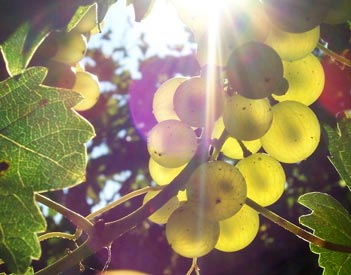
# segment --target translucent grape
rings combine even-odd
[[[270,155],[281,162],[290,163],[295,163],[304,160],[312,154],[318,146],[320,138],[320,127],[318,119],[312,110],[304,104],[294,101],[284,101],[277,104],[272,108],[273,114],[273,122],[269,130],[261,139],[263,149]]]
[[[77,24],[72,30],[73,31],[79,33],[87,33],[91,31],[97,24],[97,5],[95,4],[93,5],[92,5]]]
[[[232,252],[240,250],[244,248],[250,244],[254,239],[258,233],[259,225],[259,217],[257,212],[245,204],[238,213],[227,219],[219,222],[220,224],[220,232],[218,241],[215,246],[216,249],[225,252]]]
[[[185,203],[174,211],[169,218],[166,225],[166,237],[168,242],[176,253],[185,257],[191,258],[204,256],[213,249],[218,239],[219,233],[219,223],[216,221],[211,221],[198,214],[194,211]]]
[[[279,162],[273,158],[265,154],[260,153],[256,153],[241,160],[236,164],[236,168],[237,167],[244,177],[247,185],[247,196],[251,199],[263,206],[267,206],[272,204],[278,200],[281,196],[285,188],[285,183],[286,179],[284,170]]]
[[[52,59],[56,61],[62,62],[67,64],[72,65],[76,63],[82,59],[85,55],[87,50],[87,43],[86,39],[82,34],[74,32],[67,33],[63,32],[56,32],[54,36],[54,40],[57,44],[57,50]]]
[[[275,27],[273,27],[265,42],[265,43],[273,48],[279,55],[283,60],[290,61],[296,60],[304,57],[313,51],[317,45],[320,35],[320,27],[318,26],[313,29],[309,31],[301,33],[291,33],[283,31]]]
[[[189,204],[197,211],[202,211],[207,218],[213,220],[223,220],[233,215],[240,210],[246,199],[246,185],[245,180],[237,168],[223,161],[215,161],[202,164],[195,170],[189,179],[187,185],[187,195]]]
[[[153,113],[157,121],[160,122],[164,120],[174,119],[179,120],[179,118],[174,110],[173,104],[173,100],[174,94],[178,86],[188,78],[184,77],[174,77],[162,83],[155,93],[153,99]]]
[[[81,94],[84,98],[81,102],[74,106],[74,109],[78,111],[83,111],[87,110],[91,108],[95,105],[99,98],[100,94],[100,87],[99,82],[96,76],[86,71],[76,72],[76,77],[75,82],[72,88],[72,90],[73,90]]]
[[[263,136],[268,130],[272,122],[272,113],[271,106],[268,99],[249,99],[244,97],[237,94],[233,94],[235,95],[228,97],[226,102],[224,106],[223,115],[223,121],[226,129],[231,136],[240,140],[254,140],[259,138]]]
[[[186,165],[186,164],[179,167],[171,168],[165,167],[159,164],[154,160],[150,157],[149,164],[149,172],[151,177],[157,184],[162,186],[168,184],[183,170]]]
[[[227,76],[230,87],[233,91],[238,93],[248,98],[255,99],[264,98],[276,92],[280,93],[280,90],[282,86],[283,78],[283,65],[281,59],[275,50],[265,44],[258,42],[248,42],[235,49],[229,59],[226,69]]]
[[[221,149],[221,152],[226,156],[233,159],[240,159],[244,158],[244,152],[237,139],[233,138],[234,137],[229,136],[224,143]],[[261,143],[260,139],[255,139],[257,140],[247,141],[242,141],[243,144],[247,150],[251,153],[256,153],[261,147]],[[212,137],[212,138],[217,139],[218,139],[225,128],[224,126],[223,119],[221,116],[216,122],[213,130]]]
[[[221,114],[223,107],[223,96],[222,91],[219,86],[207,89],[206,80],[203,78],[197,77],[193,77],[186,80],[179,85],[175,92],[173,100],[174,109],[178,117],[185,123],[193,127],[200,127],[213,125]]]
[[[180,121],[176,120],[166,120],[159,123],[152,128],[148,134],[147,145],[150,156],[159,164],[165,167],[171,168],[175,168],[183,165],[190,161],[190,160],[195,154],[197,147],[197,138],[195,133],[191,127]]]
[[[284,71],[284,76],[287,80],[289,84],[289,88],[287,92],[283,95],[280,96],[274,95],[272,96],[278,101],[292,100],[300,102],[308,106],[316,101],[319,97],[322,92],[324,85],[325,80],[324,71],[322,66],[318,58],[312,54],[309,54],[305,57],[291,62],[287,61],[283,61]]]
[[[179,206],[179,201],[177,196],[174,196],[166,203],[160,208],[157,210],[151,215],[147,218],[152,222],[158,224],[165,224],[170,216]],[[145,196],[144,195],[143,204],[144,204],[156,196],[160,191],[151,191],[147,192]]]

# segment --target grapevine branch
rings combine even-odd
[[[319,247],[339,252],[347,253],[351,253],[351,247],[340,244],[333,243],[320,238],[307,231],[292,223],[271,211],[264,207],[263,207],[247,197],[246,202],[247,205],[255,210],[268,219],[300,238]]]
[[[69,209],[62,205],[42,195],[37,193],[35,196],[36,201],[45,205],[50,208],[55,210],[59,213],[61,214],[68,219],[77,226],[83,229],[87,234],[91,234],[91,233],[93,229],[93,223],[78,213]]]
[[[87,240],[77,248],[51,265],[35,273],[35,275],[47,275],[58,274],[76,265],[81,261],[104,247],[108,247],[112,242],[144,220],[163,205],[170,199],[177,194],[179,190],[183,190],[188,179],[195,168],[205,161],[207,161],[207,152],[202,151],[203,146],[199,146],[199,149],[193,158],[179,175],[168,185],[163,188],[160,193],[135,211],[124,217],[118,220],[104,224],[97,229],[95,226],[88,235]],[[57,209],[56,203],[52,205]]]
[[[351,60],[350,60],[343,56],[338,54],[331,50],[326,47],[320,43],[318,43],[317,46],[318,48],[328,55],[336,60],[342,64],[351,68]]]

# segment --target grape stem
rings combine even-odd
[[[192,272],[195,271],[196,275],[200,275],[200,270],[197,264],[197,258],[193,258],[191,267],[190,268],[187,272],[186,275],[191,275]]]
[[[50,238],[60,238],[75,241],[76,239],[76,238],[75,234],[71,234],[62,232],[48,232],[50,233],[46,233],[39,236],[38,238],[40,242],[46,240]]]
[[[320,43],[319,44],[318,42],[317,47],[321,50],[326,54],[333,58],[344,65],[347,66],[351,68],[351,60],[348,59],[341,55],[340,55],[329,49]]]
[[[43,204],[52,209],[53,209],[68,219],[74,224],[78,227],[79,227],[88,234],[88,235],[92,233],[94,224],[88,220],[88,219],[76,212],[71,210],[60,204],[40,194],[36,193],[35,196],[36,201]]]
[[[305,230],[285,219],[264,207],[258,204],[249,198],[246,198],[246,204],[271,221],[304,240],[319,247],[334,251],[346,253],[351,253],[351,247],[340,244],[333,243],[320,238]]]

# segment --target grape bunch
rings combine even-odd
[[[158,123],[148,133],[147,145],[150,156],[149,171],[154,182],[161,186],[167,185],[180,174],[199,149],[208,152],[207,157],[192,173],[185,185],[185,191],[181,191],[165,205],[150,216],[150,220],[160,224],[166,224],[166,237],[173,250],[184,257],[195,258],[205,255],[214,249],[226,252],[233,252],[244,248],[254,240],[259,228],[259,214],[244,203],[249,199],[264,207],[275,203],[282,195],[285,188],[286,178],[282,163],[298,163],[311,156],[319,144],[321,131],[317,116],[309,106],[319,98],[325,83],[324,71],[319,58],[312,53],[319,41],[321,23],[337,24],[351,18],[349,1],[315,0],[269,0],[221,1],[223,16],[216,17],[218,30],[214,36],[211,32],[213,9],[202,9],[199,4],[191,11],[189,1],[173,0],[181,19],[193,33],[198,46],[197,58],[203,69],[201,75],[189,77],[175,77],[164,82],[155,93],[153,101],[153,112]],[[154,194],[148,193],[144,201],[149,200]],[[223,155],[215,153],[218,148]]]
[[[45,39],[40,45],[32,59],[31,65],[36,66],[42,66],[47,67],[48,71],[43,83],[45,85],[61,88],[70,89],[82,95],[85,98],[73,108],[78,111],[84,111],[90,109],[98,100],[100,92],[99,82],[96,76],[84,70],[79,63],[85,55],[87,50],[87,41],[90,35],[98,33],[97,12],[97,5],[92,5],[78,23],[74,27],[71,31],[59,30],[55,30],[49,33]]]

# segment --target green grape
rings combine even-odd
[[[191,127],[180,121],[176,120],[166,120],[160,122],[152,128],[148,134],[147,143],[148,151],[151,157],[159,164],[165,167],[171,168],[175,168],[183,165],[190,161],[190,160],[195,154],[197,147],[197,138],[195,133]]]
[[[236,168],[237,167],[244,177],[247,185],[247,196],[259,204],[263,206],[267,206],[272,204],[278,200],[284,192],[286,179],[284,170],[279,162],[273,158],[265,154],[261,153],[256,153],[241,160],[236,164]]]
[[[228,136],[221,149],[221,152],[226,156],[233,159],[243,159],[245,154],[238,140],[230,136]],[[261,143],[260,139],[255,139],[257,140],[247,141],[242,141],[242,143],[245,147],[250,153],[256,153],[261,147]],[[214,139],[218,139],[225,128],[224,125],[223,121],[223,117],[221,117],[216,121],[212,134],[212,138]]]
[[[204,256],[212,250],[217,242],[219,234],[219,223],[216,221],[211,221],[198,214],[189,207],[187,203],[185,203],[174,211],[169,218],[166,225],[166,237],[173,250],[180,255],[186,257],[191,258]]]
[[[299,33],[305,32],[310,30],[320,25],[322,22],[327,12],[330,7],[332,0],[263,0],[263,4],[265,7],[268,16],[273,24],[284,30],[288,32]]]
[[[177,195],[178,200],[181,202],[187,201],[187,199],[186,190],[180,190]]]
[[[174,94],[178,86],[183,82],[189,78],[183,77],[175,77],[170,79],[169,79],[161,84],[155,93],[153,99],[153,113],[157,121],[160,122],[164,120],[174,119],[179,120],[179,118],[174,110],[173,101]]]
[[[324,23],[335,25],[336,24],[340,24],[346,22],[346,21],[351,19],[351,5],[350,0],[334,0],[324,19],[323,20]]]
[[[237,94],[228,97],[224,106],[223,115],[223,120],[225,128],[230,135],[235,138],[241,140],[255,140],[263,136],[268,130],[272,122],[272,113],[271,106],[268,99],[249,99],[244,97]]]
[[[273,122],[269,130],[261,139],[263,149],[270,155],[281,162],[288,163],[294,163],[302,161],[311,155],[318,146],[320,138],[320,127],[318,119],[312,110],[304,104],[294,101],[284,101],[277,104],[272,108],[273,114]]]
[[[240,210],[246,199],[246,185],[245,180],[237,168],[223,161],[212,161],[200,165],[192,174],[187,183],[187,188],[186,188],[189,205],[196,211],[202,212],[209,220],[223,220],[233,215]]]
[[[232,252],[240,250],[244,248],[250,244],[254,239],[258,233],[259,225],[259,217],[257,212],[245,204],[238,213],[227,219],[219,222],[220,226],[220,232],[218,241],[215,246],[216,249],[225,252]]]
[[[44,85],[48,85],[48,86],[64,88],[68,89],[72,89],[73,86],[75,82],[76,75],[72,66],[59,62],[58,62],[51,60],[47,60],[44,65],[48,68],[48,71],[46,77],[43,82]]]
[[[171,168],[165,167],[159,164],[154,160],[150,157],[149,164],[149,172],[151,177],[157,184],[162,186],[168,184],[183,170],[186,165],[186,164],[183,165],[179,167]]]
[[[320,35],[320,27],[318,26],[313,29],[309,31],[301,33],[291,33],[283,31],[275,27],[273,27],[270,33],[265,41],[265,43],[273,48],[279,55],[282,59],[287,61],[291,61],[303,58],[314,50],[318,43]]]
[[[177,196],[173,196],[170,200],[148,217],[149,220],[154,223],[159,224],[163,224],[167,223],[168,219],[173,212],[179,207],[179,201]],[[148,191],[144,197],[143,201],[143,205],[144,204],[153,198],[159,193],[162,191],[149,191],[149,193]]]
[[[283,61],[284,71],[284,76],[287,80],[289,84],[289,88],[287,92],[283,95],[279,96],[273,94],[273,98],[280,102],[288,100],[292,100],[300,102],[308,106],[316,101],[319,97],[323,90],[325,78],[323,68],[318,58],[312,54],[310,54],[303,58],[293,61]]]
[[[81,34],[73,32],[68,33],[62,32],[56,32],[56,35],[54,39],[57,44],[57,50],[52,57],[53,60],[72,65],[76,63],[82,59],[85,55],[87,50],[87,42],[85,37]]]
[[[99,98],[100,93],[100,89],[99,82],[96,76],[88,72],[84,71],[79,71],[81,72],[76,72],[76,77],[75,82],[72,88],[72,89],[80,94],[85,98],[73,108],[78,111],[83,111],[87,110],[91,108],[95,105]]]
[[[222,91],[219,86],[207,88],[206,79],[198,77],[193,77],[186,80],[179,85],[176,90],[173,98],[174,110],[181,121],[193,127],[200,127],[213,125],[221,114],[223,107],[223,96]]]
[[[96,4],[92,4],[87,11],[81,19],[71,31],[79,33],[87,33],[89,32],[98,24],[97,19],[97,6]]]
[[[259,42],[248,42],[235,49],[229,58],[229,59],[226,69],[227,76],[230,88],[234,91],[248,98],[255,99],[265,98],[276,92],[281,93],[282,82],[284,81],[283,74],[283,64],[278,54],[271,47]]]

